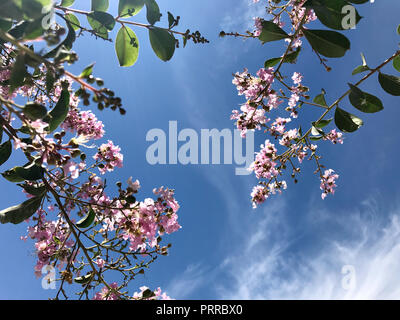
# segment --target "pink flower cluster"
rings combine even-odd
[[[79,177],[80,173],[80,171],[84,170],[86,166],[85,162],[81,162],[78,164],[73,161],[69,161],[63,166],[64,174],[66,177],[70,177],[72,179],[76,179]]]
[[[323,139],[325,140],[329,140],[330,141],[334,144],[343,144],[343,134],[339,132],[336,131],[336,129],[332,129],[327,135],[325,135]]]
[[[91,148],[85,144],[89,141],[101,139],[105,133],[103,123],[89,110],[79,110],[80,97],[84,97],[86,103],[92,95],[109,100],[114,94],[106,88],[99,90],[86,83],[84,79],[71,75],[57,79],[50,90],[47,86],[47,75],[56,69],[47,70],[43,65],[34,71],[39,75],[28,84],[18,88],[11,94],[6,83],[10,78],[16,55],[13,48],[5,44],[2,51],[9,59],[4,61],[0,73],[0,95],[6,99],[13,99],[40,104],[44,107],[38,116],[28,113],[28,109],[20,109],[18,105],[11,100],[9,107],[0,111],[6,123],[16,130],[7,132],[13,140],[14,148],[23,150],[28,158],[31,166],[26,168],[32,171],[35,176],[32,180],[19,183],[27,197],[36,197],[41,206],[32,217],[26,236],[20,238],[24,240],[30,238],[34,240],[37,259],[34,269],[36,276],[42,276],[43,267],[53,265],[59,267],[61,279],[56,279],[63,284],[77,282],[83,273],[90,272],[99,276],[91,279],[84,290],[97,287],[104,271],[112,270],[126,277],[122,286],[114,282],[106,286],[94,295],[95,300],[114,300],[127,297],[123,292],[128,282],[128,276],[132,279],[141,272],[134,271],[135,267],[129,268],[126,264],[136,263],[144,269],[154,262],[158,255],[167,255],[170,245],[162,246],[162,236],[178,231],[181,227],[178,220],[179,205],[174,196],[174,190],[162,187],[153,190],[156,199],[149,198],[138,202],[135,197],[140,188],[140,182],[129,177],[127,189],[122,189],[122,183],[118,182],[118,194],[111,198],[105,191],[106,183],[92,170],[97,167],[102,174],[123,166],[123,158],[120,147],[109,140],[98,147],[96,154],[87,155]],[[70,91],[69,100],[68,113],[59,129],[50,132],[47,113],[57,105],[66,89]],[[159,287],[148,298],[148,289],[143,287],[140,292],[134,294],[130,299],[170,299]],[[75,80],[80,85],[79,94],[73,94],[72,84]],[[60,293],[68,298],[61,284],[56,299]],[[46,171],[44,175],[36,168],[40,166]],[[100,81],[96,79],[96,86],[101,86]],[[67,132],[74,134],[72,138]]]
[[[287,123],[291,122],[291,118],[286,118],[278,117],[271,125],[269,129],[269,133],[276,138],[284,134],[286,129],[286,127],[285,127]]]
[[[236,120],[236,126],[241,132],[242,136],[245,136],[247,130],[259,129],[270,120],[265,117],[265,112],[269,111],[278,107],[282,102],[278,97],[276,93],[271,92],[270,87],[274,80],[274,69],[272,68],[265,69],[264,67],[257,71],[257,78],[248,73],[246,68],[243,73],[236,73],[232,82],[236,85],[239,95],[244,95],[248,101],[238,110],[232,110],[231,120]],[[263,108],[258,108],[259,103],[264,103]],[[265,97],[267,97],[267,102],[263,101]]]
[[[38,260],[34,268],[36,276],[38,277],[42,276],[42,268],[45,266],[50,264],[50,261],[56,258],[55,254],[57,253],[58,264],[59,268],[62,268],[63,264],[66,263],[70,253],[69,250],[74,245],[74,241],[70,240],[66,240],[69,235],[69,228],[62,220],[52,221],[45,221],[44,212],[39,210],[38,213],[37,225],[28,227],[28,236],[35,241],[36,255],[37,253]]]
[[[334,170],[331,169],[325,170],[324,174],[321,177],[321,183],[320,188],[323,192],[321,196],[322,199],[325,199],[328,194],[334,194],[335,192],[335,188],[337,187],[336,182],[336,181],[339,177],[340,176],[336,174],[335,175]]]
[[[112,289],[107,288],[106,286],[102,288],[100,292],[98,292],[94,295],[93,300],[119,300],[120,298],[119,294],[117,293],[118,291],[118,284],[115,282],[111,283],[110,282],[109,287]]]
[[[253,188],[251,195],[254,207],[262,203],[272,194],[278,193],[287,188],[286,182],[277,180],[289,166],[292,170],[291,176],[297,184],[296,175],[300,172],[300,168],[296,167],[291,158],[296,158],[300,165],[307,156],[309,161],[314,159],[318,168],[316,172],[320,171],[323,166],[318,162],[320,158],[316,153],[317,146],[311,143],[312,139],[308,137],[309,131],[304,137],[301,128],[287,128],[288,123],[297,118],[301,107],[306,104],[309,97],[308,93],[309,89],[302,84],[303,76],[300,72],[294,72],[291,77],[292,83],[286,81],[287,77],[281,74],[282,61],[278,61],[279,68],[262,68],[257,72],[257,76],[252,76],[246,68],[243,73],[236,73],[232,82],[236,87],[239,95],[244,95],[247,101],[241,106],[240,110],[233,110],[231,117],[243,137],[246,135],[247,130],[260,130],[265,127],[265,132],[278,141],[280,146],[284,147],[285,151],[280,154],[274,144],[267,140],[255,157],[255,160],[248,169],[253,171],[258,179],[263,180]],[[273,16],[273,22],[283,29],[285,22],[289,21],[291,25],[289,36],[285,41],[290,44],[285,53],[293,55],[302,45],[303,32],[299,28],[301,23],[305,25],[317,19],[314,11],[304,8],[305,0],[292,0],[278,6],[276,1],[268,0],[269,6],[266,7],[266,12]],[[321,188],[324,192],[323,199],[328,194],[334,192],[335,180],[338,176],[328,170],[322,175]],[[333,129],[321,138],[330,141],[334,144],[343,144],[343,134]],[[267,114],[277,109],[287,99],[286,111],[290,113],[290,117],[283,117],[281,111],[271,124]],[[255,31],[247,33],[257,36],[261,35],[264,19],[260,17],[255,17]],[[274,80],[283,85],[275,88]],[[284,13],[288,14],[289,20],[283,17]],[[253,0],[253,4],[261,1]]]
[[[161,288],[158,287],[157,289],[151,292],[147,286],[141,286],[139,292],[135,292],[132,297],[132,300],[172,300],[166,293],[162,292]],[[107,288],[106,286],[102,288],[100,292],[97,292],[94,296],[93,300],[117,300],[122,299],[118,293],[118,285],[115,281],[108,286],[112,289]],[[146,295],[150,292],[149,296]]]
[[[257,17],[258,18],[254,18],[255,22],[255,28],[256,28],[253,34],[257,37],[261,34],[263,26],[262,28],[262,21],[263,21],[262,19]]]
[[[102,122],[98,120],[96,116],[90,111],[80,111],[74,108],[75,109],[70,109],[69,113],[67,117],[61,126],[62,128],[86,137],[89,139],[99,139],[103,137],[105,132],[104,131],[104,126]]]
[[[261,204],[272,194],[281,193],[283,188],[283,190],[287,189],[287,185],[286,181],[279,181],[275,180],[277,181],[270,182],[267,187],[259,185],[258,186],[254,186],[251,195],[253,206],[253,208],[257,208],[257,206]]]
[[[254,186],[252,192],[251,191],[251,196],[253,204],[253,208],[255,208],[259,205],[263,203],[264,203],[268,196],[267,189],[266,191],[265,187],[258,185],[260,186]]]
[[[112,141],[108,140],[107,144],[102,144],[99,148],[97,153],[92,157],[97,161],[101,162],[103,165],[103,167],[99,167],[99,171],[104,174],[108,171],[113,171],[115,167],[121,168],[123,165],[123,156],[120,152],[121,150],[119,146],[115,146]]]
[[[274,82],[273,68],[266,69],[262,68],[257,72],[257,78],[248,73],[248,70],[246,69],[241,73],[236,73],[232,82],[237,88],[239,95],[245,95],[246,99],[251,100],[259,100],[261,92],[267,87],[268,87]]]
[[[299,137],[299,134],[297,129],[292,129],[283,133],[282,137],[279,141],[279,144],[283,146],[290,147],[292,143],[293,140]]]
[[[160,197],[155,202],[152,198],[148,198],[138,204],[138,210],[113,210],[111,217],[106,220],[107,224],[106,228],[111,230],[115,228],[120,229],[122,233],[122,238],[130,242],[130,251],[143,251],[148,247],[154,247],[157,243],[157,237],[165,233],[170,234],[179,230],[181,227],[178,222],[178,217],[176,213],[179,209],[179,205],[174,197],[174,191],[161,187],[153,192]],[[136,207],[136,204],[132,206]]]
[[[277,176],[279,172],[276,168],[277,164],[273,159],[275,158],[277,150],[274,145],[269,140],[265,140],[265,145],[261,145],[261,149],[260,152],[256,153],[255,161],[252,164],[249,169],[255,172],[257,178],[260,179],[260,178],[271,179]]]

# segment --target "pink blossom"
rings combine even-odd
[[[255,172],[257,178],[259,179],[261,178],[270,179],[277,176],[279,172],[276,168],[277,163],[273,160],[276,154],[277,150],[274,145],[269,140],[265,140],[265,145],[261,145],[261,149],[260,152],[256,153],[255,161],[251,164],[250,169]]]
[[[109,285],[111,289],[111,290],[106,287],[102,287],[104,288],[99,292],[96,293],[93,299],[94,300],[119,300],[119,294],[117,293],[118,285],[116,282],[114,282]]]
[[[332,129],[327,135],[325,135],[323,139],[325,140],[329,140],[330,141],[334,144],[343,144],[343,134],[339,132],[336,131],[336,129]]]
[[[268,197],[268,193],[266,192],[264,187],[260,186],[255,186],[252,191],[251,196],[253,204],[253,208],[257,208],[257,206],[263,203]]]
[[[300,73],[296,72],[295,71],[292,77],[292,81],[293,79],[294,84],[298,85],[302,83],[301,82],[303,77]]]
[[[90,139],[99,139],[103,137],[104,133],[104,126],[102,122],[98,120],[96,116],[90,111],[80,111],[77,109],[70,109],[67,117],[61,125],[62,128],[86,137]]]
[[[328,169],[327,171],[326,169],[324,173],[321,177],[321,182],[320,189],[324,191],[323,192],[321,196],[322,199],[325,199],[328,194],[333,194],[335,193],[335,189],[337,186],[335,183],[339,176],[340,175],[335,174],[333,169]]]
[[[127,182],[129,187],[130,187],[135,194],[139,189],[140,187],[140,182],[137,180],[136,179],[133,183],[132,177],[130,177]]]
[[[112,141],[108,140],[108,144],[102,144],[99,148],[97,154],[92,157],[96,160],[101,162],[104,166],[103,168],[99,167],[101,174],[105,174],[107,170],[108,171],[113,171],[115,167],[117,167],[121,168],[123,164],[123,155],[120,153],[121,149],[117,146],[114,145]]]

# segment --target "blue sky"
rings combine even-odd
[[[105,123],[106,137],[121,146],[124,156],[124,167],[111,175],[111,180],[133,177],[141,180],[141,197],[151,196],[152,187],[164,185],[175,189],[180,206],[180,223],[184,228],[167,238],[173,245],[169,256],[160,258],[146,275],[131,284],[132,291],[144,284],[150,287],[161,286],[172,298],[189,299],[359,298],[397,298],[400,293],[398,270],[400,266],[400,190],[398,186],[398,121],[400,100],[388,95],[378,86],[376,77],[363,85],[361,89],[381,97],[386,110],[374,115],[362,115],[366,125],[354,134],[348,134],[343,145],[337,146],[320,142],[324,164],[340,173],[336,195],[321,201],[318,178],[313,174],[314,167],[306,164],[297,185],[288,180],[288,190],[254,211],[251,207],[249,194],[256,181],[253,176],[235,176],[234,165],[149,165],[146,161],[146,150],[150,144],[145,138],[148,131],[154,128],[168,129],[168,121],[178,120],[178,130],[191,127],[195,130],[233,128],[233,122],[229,120],[230,112],[242,102],[231,82],[233,73],[247,67],[255,73],[266,59],[281,54],[283,42],[262,46],[259,42],[228,38],[218,39],[219,30],[242,31],[251,25],[252,18],[262,11],[262,6],[250,4],[251,0],[221,1],[188,1],[170,0],[159,4],[163,12],[170,11],[182,17],[180,29],[199,29],[211,42],[207,45],[188,44],[186,49],[178,49],[172,61],[164,63],[153,54],[145,30],[137,30],[141,48],[139,60],[133,68],[119,69],[112,43],[95,40],[87,36],[78,40],[76,49],[80,54],[80,61],[71,69],[77,73],[86,65],[96,61],[95,74],[105,79],[107,86],[115,90],[122,98],[127,115],[122,117],[107,110],[96,114]],[[343,59],[329,61],[332,71],[327,74],[306,45],[297,65],[285,66],[287,75],[297,71],[304,74],[304,84],[312,88],[315,96],[323,86],[330,102],[347,89],[347,82],[355,81],[350,72],[360,64],[360,51],[364,52],[370,66],[375,66],[391,55],[398,47],[399,37],[396,32],[400,2],[381,2],[359,6],[359,13],[364,16],[357,29],[345,32],[352,42],[352,48]],[[0,299],[45,299],[54,294],[41,288],[41,280],[34,277],[33,242],[18,240],[25,233],[26,225],[0,225],[0,252],[3,258],[0,267]],[[25,197],[9,183],[1,180],[2,207],[12,206]],[[357,280],[355,289],[345,291],[341,285],[343,275],[341,271],[344,265],[354,265]],[[346,100],[341,107],[357,114]],[[262,143],[264,136],[257,134],[256,148]],[[304,126],[319,115],[309,114]],[[395,73],[394,69],[387,67],[386,73]],[[145,19],[142,12],[137,19]]]

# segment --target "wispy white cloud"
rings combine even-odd
[[[199,264],[192,264],[188,265],[184,272],[174,277],[166,288],[167,294],[175,299],[188,299],[192,293],[196,291],[200,287],[210,280],[210,278],[207,274],[207,269]]]
[[[377,212],[377,204],[371,199],[365,203],[361,212],[356,210],[348,215],[348,219],[344,220],[342,236],[326,234],[325,238],[308,248],[301,246],[302,251],[296,250],[293,228],[279,207],[264,209],[262,222],[243,232],[247,239],[240,248],[225,259],[220,268],[229,275],[229,280],[215,284],[219,298],[229,299],[400,299],[400,279],[398,275],[400,268],[400,207],[389,214],[389,219],[379,219],[378,215],[388,217],[382,212]],[[338,224],[335,218],[325,217],[324,222]],[[348,288],[348,279],[354,279],[354,288]],[[332,211],[329,216],[335,217]],[[354,275],[347,270],[355,271]],[[342,269],[350,265],[350,269]]]
[[[252,0],[243,0],[231,7],[232,9],[226,13],[221,22],[221,28],[226,31],[237,31],[245,29],[246,30],[254,29],[254,22],[253,18],[258,17],[265,16],[265,5],[262,3],[253,3]]]

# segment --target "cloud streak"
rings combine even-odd
[[[176,276],[172,279],[167,287],[166,291],[169,295],[175,299],[188,299],[197,289],[205,284],[205,282],[208,282],[206,275],[206,269],[199,264],[189,264],[183,273]]]
[[[400,206],[392,211],[386,220],[378,218],[376,204],[370,200],[361,212],[356,211],[349,215],[347,222],[351,224],[351,232],[345,231],[346,236],[339,240],[334,236],[327,235],[317,250],[309,250],[301,246],[301,251],[296,250],[296,239],[280,206],[264,209],[262,221],[243,234],[251,234],[238,251],[227,257],[219,268],[229,274],[229,281],[220,282],[215,286],[219,298],[224,299],[398,299],[400,295],[400,279],[398,275],[400,268]],[[335,218],[328,219],[325,214],[324,223],[333,223]],[[353,288],[348,288],[349,280],[354,279]],[[348,273],[349,268],[356,273]],[[331,218],[335,213],[331,212]]]

